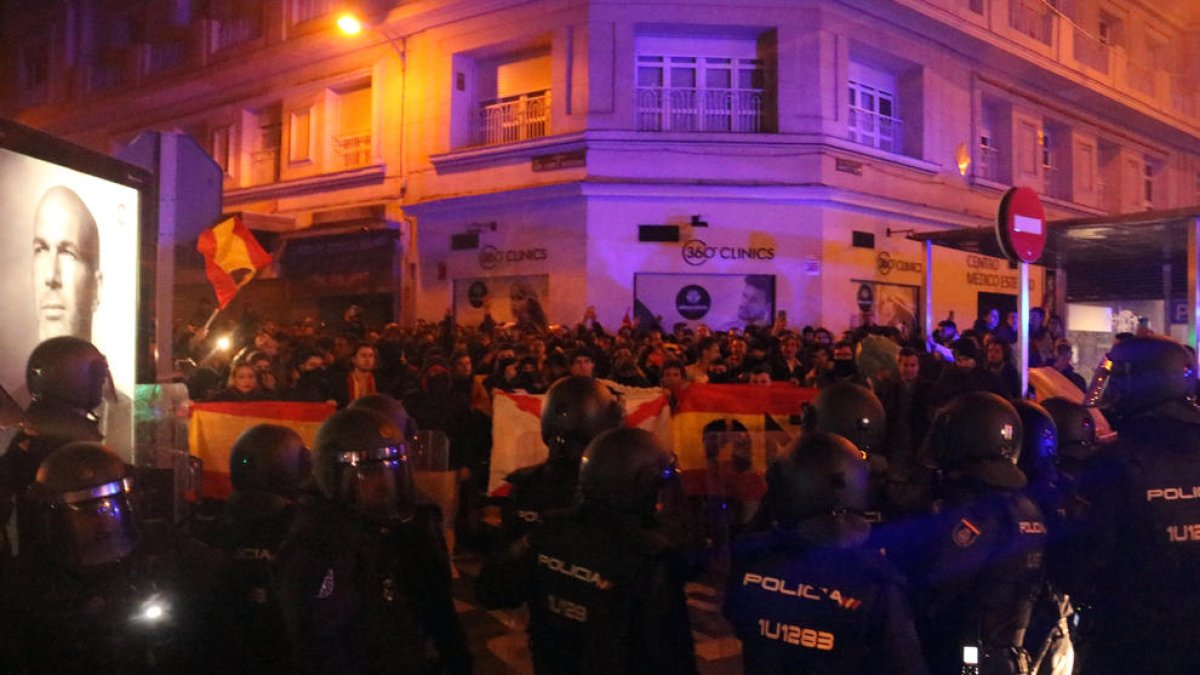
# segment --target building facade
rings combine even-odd
[[[926,255],[908,232],[989,225],[1008,186],[1027,185],[1040,193],[1052,219],[1200,205],[1200,10],[1179,4],[1122,0],[778,0],[718,3],[657,0],[433,0],[344,4],[333,0],[79,1],[53,5],[21,1],[5,4],[6,75],[0,114],[102,150],[113,151],[145,129],[180,130],[202,143],[225,172],[225,210],[238,211],[283,255],[269,277],[248,287],[247,298],[305,315],[358,299],[403,322],[438,318],[451,307],[462,322],[476,321],[487,307],[498,319],[520,319],[533,297],[552,322],[575,323],[590,305],[611,325],[628,313],[717,323],[747,318],[746,287],[766,288],[769,307],[787,312],[790,323],[846,328],[868,307],[881,322],[920,317]],[[984,305],[1015,302],[1017,272],[1000,260],[939,250],[935,256],[934,314],[971,320]],[[184,296],[203,294],[201,273],[183,266],[177,285]],[[354,36],[341,33],[334,20],[348,8],[358,12],[366,28]],[[1046,275],[1033,274],[1035,302],[1047,291]]]

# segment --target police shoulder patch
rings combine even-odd
[[[952,540],[957,547],[962,548],[967,548],[973,545],[981,533],[980,529],[976,525],[966,518],[962,518],[952,532]]]

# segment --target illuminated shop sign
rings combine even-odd
[[[694,239],[683,244],[681,251],[683,259],[687,264],[695,266],[702,265],[715,258],[725,260],[769,261],[775,259],[775,248],[768,246],[748,247],[726,246],[711,246],[702,240]]]

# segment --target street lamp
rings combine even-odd
[[[344,13],[337,17],[337,25],[342,32],[347,35],[356,35],[360,33],[363,27],[361,21],[354,15],[350,13]]]

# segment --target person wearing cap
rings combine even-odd
[[[1022,647],[1031,612],[1043,581],[1046,528],[1039,507],[1022,492],[1028,481],[1017,465],[1023,442],[1022,420],[1012,405],[1002,398],[988,392],[971,392],[958,397],[936,413],[926,443],[941,477],[932,514],[911,520],[890,533],[888,553],[910,580],[925,656],[932,673],[1029,673],[1030,657]]]
[[[954,342],[952,346],[954,365],[945,367],[931,388],[931,398],[934,409],[944,405],[962,394],[979,391],[993,393],[1006,398],[1008,394],[1004,383],[1000,376],[986,368],[979,348],[972,337],[963,337]]]
[[[732,547],[732,564],[723,611],[741,641],[744,669],[749,674],[790,672],[923,674],[927,672],[901,575],[878,551],[864,546],[872,527],[864,515],[868,508],[869,468],[860,451],[843,436],[813,430],[803,435],[767,472],[767,501],[772,504],[769,530],[737,538]]]
[[[318,493],[300,508],[296,524],[278,552],[274,588],[279,600],[292,651],[292,673],[468,673],[472,660],[451,599],[451,571],[438,507],[419,500],[414,489],[406,439],[396,421],[380,412],[363,408],[348,408],[331,415],[318,430],[314,444],[313,478]]]

